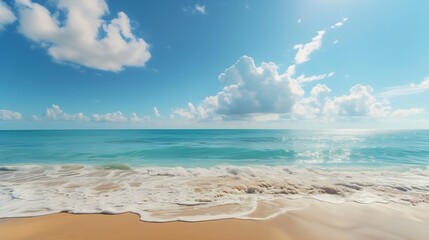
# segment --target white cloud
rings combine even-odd
[[[175,109],[172,111],[173,115],[173,117],[171,116],[169,117],[174,119],[174,115],[176,115],[184,119],[189,120],[204,120],[206,119],[213,114],[214,110],[215,110],[213,106],[208,105],[209,106],[205,106],[205,104],[207,104],[207,101],[205,101],[197,107],[195,107],[190,101],[188,104],[187,108],[179,108]],[[209,97],[205,99],[212,98],[214,97]]]
[[[320,30],[315,37],[313,37],[311,42],[304,44],[298,44],[293,47],[298,50],[295,56],[296,65],[297,64],[301,64],[310,60],[309,55],[313,52],[320,49],[322,45],[323,35],[324,37],[325,32],[324,30]]]
[[[423,109],[408,109],[392,111],[392,107],[388,101],[375,95],[372,87],[358,84],[350,88],[349,93],[341,96],[330,96],[331,90],[327,85],[318,84],[312,88],[310,96],[304,97],[305,92],[302,85],[334,76],[335,72],[308,76],[304,74],[294,77],[298,66],[308,60],[311,53],[321,48],[325,31],[317,31],[317,35],[309,43],[296,45],[295,64],[290,65],[284,73],[279,73],[277,64],[262,62],[260,66],[256,66],[254,61],[251,57],[243,56],[237,62],[220,74],[218,78],[223,85],[223,89],[214,95],[206,97],[200,104],[194,104],[189,102],[187,107],[173,109],[170,119],[178,117],[190,121],[242,120],[247,121],[273,121],[289,119],[307,119],[311,118],[332,119],[339,119],[344,117],[387,118],[404,117],[423,112]],[[424,89],[429,87],[429,78],[417,85],[413,83],[412,88]],[[342,23],[348,20],[343,19]]]
[[[22,114],[18,112],[14,112],[10,110],[5,110],[1,109],[0,112],[0,120],[8,121],[11,120],[21,120],[22,118]]]
[[[153,107],[153,113],[156,117],[160,117],[161,116],[158,109],[156,108],[158,107]]]
[[[312,88],[310,97],[300,99],[293,107],[293,117],[298,118],[313,118],[324,115],[324,109],[325,105],[329,98],[328,94],[332,91],[330,88],[323,84],[318,84]]]
[[[344,116],[370,116],[377,117],[388,116],[391,110],[391,107],[389,102],[383,100],[383,101],[378,100],[373,94],[373,88],[370,86],[366,86],[358,84],[350,89],[349,95],[345,95],[338,97],[336,97],[332,100],[328,100],[324,108],[324,112],[329,115]]]
[[[42,121],[42,120],[39,116],[35,115],[32,115],[31,118],[33,121]]]
[[[206,13],[206,9],[205,11],[206,6],[205,5],[195,4],[195,11],[200,12],[200,13],[205,15]]]
[[[352,117],[405,117],[413,114],[417,114],[417,109],[409,109],[392,111],[392,107],[388,101],[379,99],[373,95],[373,90],[371,86],[365,86],[358,84],[351,88],[348,95],[345,95],[331,98],[329,95],[331,89],[325,85],[318,84],[312,89],[310,97],[300,99],[293,108],[293,116],[297,118],[312,118],[319,117],[334,118],[339,116]]]
[[[300,84],[310,82],[317,81],[334,76],[335,74],[335,72],[332,72],[328,73],[317,75],[308,76],[308,77],[303,74],[296,78],[296,79]]]
[[[223,90],[219,92],[214,96],[206,97],[202,103],[195,107],[192,103],[188,103],[188,108],[184,109],[183,108],[175,109],[174,113],[186,119],[206,119],[216,114],[227,116],[243,116],[251,114],[264,113],[289,113],[297,98],[298,98],[304,93],[298,82],[286,74],[280,74],[277,69],[277,64],[263,62],[260,66],[256,66],[253,59],[247,56],[242,56],[236,63],[219,75],[219,79],[224,85]]]
[[[380,97],[387,98],[391,98],[399,96],[407,95],[411,95],[421,93],[427,91],[429,91],[429,76],[422,81],[422,82],[417,84],[413,83],[409,84],[410,85],[405,85],[390,87],[383,90],[379,95]]]
[[[89,121],[96,122],[114,122],[121,123],[125,122],[138,123],[146,123],[150,121],[150,116],[145,116],[141,117],[134,113],[131,114],[130,117],[125,116],[121,111],[111,112],[103,114],[94,113],[89,117],[80,112],[75,114],[70,114],[65,112],[57,105],[53,104],[51,107],[47,108],[43,116],[41,117],[32,114],[31,119],[34,121],[50,120],[59,121],[76,121],[91,122]]]
[[[149,52],[149,46],[144,39],[135,37],[131,29],[130,20],[124,12],[118,12],[117,17],[109,21],[105,21],[102,17],[108,13],[108,7],[105,0],[58,0],[56,8],[52,13],[46,8],[40,4],[31,2],[31,0],[16,0],[19,11],[19,30],[23,35],[40,44],[47,49],[49,55],[55,60],[61,62],[68,62],[84,66],[101,70],[117,72],[128,66],[144,66],[151,56]]]
[[[298,24],[301,23],[301,22],[302,21],[300,17],[297,21]]]
[[[55,120],[74,121],[89,121],[90,119],[82,113],[81,112],[74,114],[70,114],[66,113],[57,105],[53,104],[51,107],[46,109],[45,114],[46,119],[51,120]],[[33,120],[37,120],[39,119],[35,119],[33,116]]]
[[[92,117],[93,121],[100,122],[127,122],[128,120],[126,116],[124,116],[122,112],[118,111],[116,112],[109,113],[103,114],[101,115],[96,113],[92,115]],[[135,114],[131,116],[133,117],[137,117]]]
[[[348,21],[348,18],[343,18],[342,20],[338,22],[331,26],[332,29],[338,28],[344,25],[345,22]]]
[[[136,113],[132,113],[130,119],[129,117],[130,122],[135,123],[144,123],[149,121],[150,119],[151,118],[147,116],[139,117]]]
[[[338,40],[334,40],[332,44],[334,44],[334,45],[339,43],[339,41]]]
[[[12,23],[16,21],[16,17],[8,5],[1,0],[0,1],[0,31],[4,29],[5,26]]]
[[[395,117],[403,118],[424,113],[425,112],[423,108],[411,108],[409,109],[399,109],[392,112],[392,116]]]

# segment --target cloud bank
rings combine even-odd
[[[330,96],[331,90],[326,84],[317,84],[311,88],[310,95],[306,96],[303,85],[308,84],[334,76],[334,72],[308,76],[304,74],[295,77],[296,67],[310,60],[310,55],[321,48],[326,30],[319,30],[310,42],[295,45],[295,63],[289,66],[285,72],[279,72],[278,64],[262,62],[258,67],[255,63],[254,59],[248,56],[243,56],[235,63],[219,75],[218,79],[224,86],[216,95],[206,97],[202,102],[196,105],[190,102],[187,107],[173,109],[172,114],[184,119],[201,121],[214,120],[225,120],[248,119],[259,121],[266,121],[282,119],[335,119],[341,117],[406,117],[421,113],[425,110],[419,108],[403,109],[394,110],[388,100],[375,95],[372,86],[357,84],[351,87],[348,94],[340,96]],[[429,89],[429,78],[419,84],[413,84],[406,88],[393,88],[388,91],[389,95],[401,94]],[[348,19],[344,18],[330,28],[340,28]]]

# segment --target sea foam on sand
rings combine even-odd
[[[209,168],[156,167],[152,168],[142,167],[128,168],[84,166],[25,166],[3,166],[0,170],[0,218],[35,216],[61,212],[82,213],[118,213],[131,212],[139,214],[140,218],[146,221],[163,222],[179,220],[186,221],[195,221],[234,218],[262,220],[271,218],[285,212],[306,207],[305,201],[288,201],[292,199],[314,199],[325,202],[338,203],[352,202],[365,204],[370,203],[392,203],[403,205],[429,206],[429,170],[415,169],[402,170],[394,169],[349,169],[253,166],[220,166]]]

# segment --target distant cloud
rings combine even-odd
[[[205,11],[206,6],[204,5],[195,4],[195,9],[197,12],[201,12],[200,13],[205,15],[206,13],[206,9]]]
[[[331,26],[332,29],[338,28],[342,26],[343,26],[344,23],[348,21],[348,18],[343,18],[342,20],[338,22]]]
[[[32,115],[31,118],[31,120],[36,121],[42,121],[42,120],[39,116],[35,115]]]
[[[47,108],[44,115],[47,120],[54,120],[73,121],[89,121],[90,119],[82,113],[81,112],[74,114],[70,114],[66,113],[57,105],[53,104],[51,107]],[[31,118],[34,120],[39,120],[41,119],[35,116]]]
[[[348,95],[345,95],[331,98],[328,94],[332,91],[326,85],[318,84],[311,91],[310,97],[300,99],[294,107],[292,115],[297,118],[315,118],[319,117],[334,118],[339,116],[346,117],[382,117],[405,118],[414,115],[423,113],[424,109],[420,108],[400,109],[392,111],[392,107],[387,100],[377,98],[373,93],[374,89],[370,86],[366,86],[358,84],[351,88]]]
[[[8,5],[1,0],[0,1],[0,31],[4,29],[6,25],[10,24],[16,21],[16,17]]]
[[[379,95],[379,97],[387,98],[391,98],[399,96],[410,95],[421,93],[427,91],[429,91],[429,76],[428,76],[421,82],[417,84],[413,83],[406,85],[395,86],[384,89]]]
[[[100,122],[127,122],[128,120],[129,119],[125,116],[124,116],[122,112],[118,111],[116,112],[109,113],[103,114],[93,114],[92,117],[93,121]]]
[[[133,113],[132,113],[130,118],[129,116],[129,121],[133,123],[144,123],[149,121],[150,119],[150,117],[146,116],[141,117],[136,114],[137,113]]]
[[[176,118],[174,116],[176,115],[184,119],[189,120],[200,119],[198,120],[206,119],[209,117],[208,116],[205,109],[201,106],[198,108],[198,112],[194,105],[190,102],[188,102],[188,104],[187,108],[178,108],[173,110],[172,113],[173,115],[169,117],[172,119]]]
[[[398,117],[400,118],[409,117],[409,116],[421,114],[425,112],[423,108],[412,108],[408,109],[401,109],[395,110],[392,114],[393,117]]]
[[[327,115],[346,116],[370,116],[377,117],[388,116],[392,108],[391,107],[389,102],[382,100],[378,100],[373,94],[373,88],[370,86],[366,86],[358,84],[350,88],[350,93],[327,101],[324,107],[324,111]]]
[[[7,121],[17,120],[21,120],[22,118],[22,114],[18,112],[14,112],[10,110],[6,110],[2,109],[1,111],[0,109],[0,120]]]
[[[338,40],[334,40],[333,42],[334,46],[336,44],[340,42]]]
[[[87,0],[72,1],[66,0],[58,0],[55,10],[51,12],[45,7],[30,0],[16,0],[19,14],[19,31],[28,38],[38,43],[43,47],[47,49],[48,54],[56,61],[61,62],[68,62],[96,69],[108,71],[118,72],[129,66],[139,67],[144,66],[151,56],[149,50],[149,46],[143,38],[136,37],[132,32],[130,24],[130,20],[124,12],[119,12],[116,17],[110,21],[106,21],[102,18],[109,12],[107,4],[104,0],[91,1]],[[65,14],[59,18],[58,14]]]
[[[298,44],[293,47],[297,50],[298,50],[295,56],[295,60],[296,64],[301,64],[309,60],[310,59],[309,57],[311,53],[315,51],[320,49],[322,45],[323,35],[324,37],[325,32],[324,30],[320,30],[315,37],[313,37],[311,42],[304,44]]]
[[[103,114],[93,113],[90,118],[84,114],[80,112],[75,114],[70,114],[63,111],[60,106],[52,103],[52,106],[46,109],[45,113],[42,116],[32,115],[29,120],[36,121],[70,121],[93,122],[102,122],[123,123],[127,122],[136,123],[146,123],[150,121],[150,116],[144,116],[140,117],[135,113],[133,113],[128,117],[120,111],[110,112]],[[21,119],[21,115],[7,110],[0,110],[0,119],[6,118],[2,120],[17,120]],[[160,117],[159,111],[154,107],[154,116]]]
[[[159,110],[158,111],[157,107],[153,107],[153,113],[156,117],[160,117],[161,116]]]
[[[185,12],[195,14],[195,13],[199,13],[205,15],[206,15],[206,5],[195,4],[194,6],[190,6],[184,7],[181,9]]]
[[[317,75],[308,76],[308,77],[303,74],[296,78],[296,79],[300,84],[309,82],[318,81],[326,78],[331,77],[335,75],[335,72],[331,72],[329,73],[328,73]]]
[[[298,24],[301,23],[301,22],[302,21],[300,17],[297,21]]]

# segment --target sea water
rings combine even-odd
[[[0,131],[0,218],[40,215],[64,211],[78,213],[110,213],[133,212],[139,214],[142,220],[155,221],[185,220],[190,221],[229,218],[245,218],[264,219],[291,208],[280,203],[285,199],[303,199],[308,198],[335,203],[356,202],[364,204],[376,202],[415,205],[429,205],[429,131],[331,130],[52,130],[47,131]],[[252,216],[258,204],[273,206],[268,216]]]

